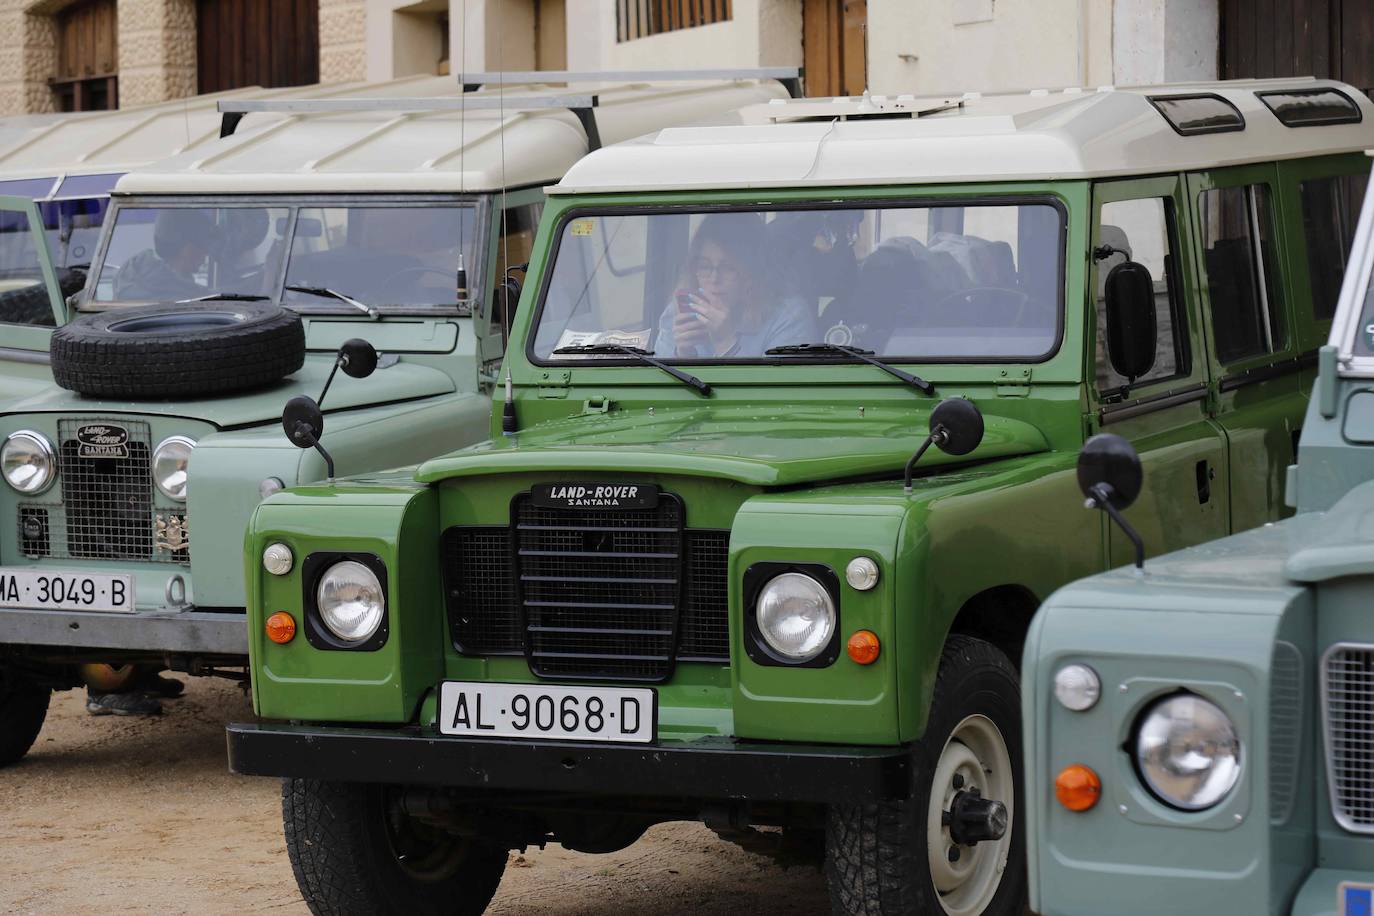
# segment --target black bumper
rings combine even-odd
[[[384,730],[276,725],[230,724],[226,729],[230,770],[245,775],[298,777],[343,782],[366,782],[641,797],[831,803],[860,803],[907,796],[909,789],[908,749],[902,748],[743,743],[721,738],[651,744],[586,744],[440,737],[416,729]]]

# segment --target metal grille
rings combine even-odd
[[[522,499],[514,507],[520,561],[509,528],[455,526],[444,533],[441,547],[447,607],[454,647],[466,654],[520,654],[528,649],[532,670],[541,676],[660,680],[670,675],[673,660],[729,662],[728,585],[728,531],[680,529],[682,509],[675,499],[667,496],[659,509],[602,511],[539,509]],[[679,602],[679,569],[686,569]],[[522,628],[520,600],[525,602],[526,621]],[[685,540],[685,568],[678,557]]]
[[[1302,744],[1302,658],[1298,649],[1291,643],[1280,641],[1275,644],[1271,666],[1270,749],[1269,763],[1270,789],[1270,817],[1273,824],[1285,824],[1291,815],[1296,790]]]
[[[1325,654],[1323,675],[1324,693],[1323,698],[1329,772],[1334,818],[1347,830],[1362,833],[1374,833],[1374,645],[1336,644]]]

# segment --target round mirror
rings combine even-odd
[[[936,405],[930,416],[929,425],[934,443],[947,454],[961,456],[973,451],[982,442],[985,426],[981,413],[972,402],[964,398],[948,398]]]
[[[1084,495],[1090,498],[1096,498],[1095,486],[1106,483],[1110,488],[1110,502],[1115,509],[1123,509],[1131,505],[1138,496],[1143,484],[1143,470],[1139,457],[1130,442],[1117,434],[1101,433],[1089,438],[1080,452],[1077,464],[1077,475],[1080,488]]]
[[[340,348],[339,354],[342,359],[341,366],[346,374],[355,378],[364,378],[372,374],[378,363],[378,355],[374,347],[366,340],[359,338],[354,338],[345,341]]]
[[[288,401],[283,411],[282,420],[283,429],[289,441],[299,448],[311,448],[319,441],[323,430],[323,417],[321,409],[313,399],[307,396],[297,396]]]

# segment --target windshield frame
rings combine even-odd
[[[1054,344],[1044,353],[1034,357],[911,356],[878,354],[878,358],[895,365],[1031,365],[1047,363],[1058,355],[1065,339],[1068,296],[1067,283],[1067,247],[1070,231],[1070,212],[1067,200],[1049,191],[1038,192],[976,193],[957,191],[947,194],[896,196],[889,193],[866,197],[850,188],[832,188],[825,198],[746,202],[699,200],[679,203],[614,204],[602,203],[572,206],[560,212],[550,232],[549,250],[544,262],[537,300],[527,327],[524,355],[531,365],[540,367],[601,366],[623,365],[625,357],[588,355],[571,358],[540,358],[535,352],[535,344],[567,224],[579,218],[636,215],[689,215],[725,212],[766,212],[846,210],[914,209],[944,206],[992,206],[1045,205],[1053,207],[1059,216],[1056,274],[1057,302]],[[863,362],[856,357],[835,356],[795,357],[776,356],[685,358],[667,355],[654,357],[674,366],[784,366],[851,365]]]
[[[162,299],[95,301],[94,293],[121,210],[159,208],[204,209],[255,208],[288,208],[288,227],[283,240],[288,254],[292,249],[300,210],[313,207],[330,208],[370,207],[423,208],[441,204],[472,207],[472,249],[466,264],[470,301],[456,305],[422,306],[377,305],[381,317],[466,317],[478,310],[487,270],[487,250],[492,208],[491,194],[427,192],[371,194],[327,193],[239,195],[219,194],[167,194],[111,195],[110,204],[77,310],[81,313],[103,312],[141,305],[165,304]],[[340,301],[323,299],[318,302],[283,301],[284,287],[292,259],[284,256],[273,284],[273,294],[265,299],[304,316],[349,316],[371,321],[356,308]]]
[[[1362,203],[1345,275],[1332,324],[1328,345],[1336,348],[1339,375],[1343,377],[1362,378],[1374,377],[1374,355],[1363,355],[1358,352],[1359,336],[1365,313],[1365,303],[1374,282],[1374,182],[1370,183]]]

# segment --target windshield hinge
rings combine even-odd
[[[611,411],[613,403],[611,398],[604,396],[596,396],[584,401],[582,415],[595,414],[605,414]]]
[[[545,370],[540,373],[539,383],[539,398],[565,398],[571,382],[571,370]]]
[[[1002,397],[1021,397],[1029,394],[1032,372],[1031,367],[1023,367],[1000,370],[996,386],[996,395]]]

